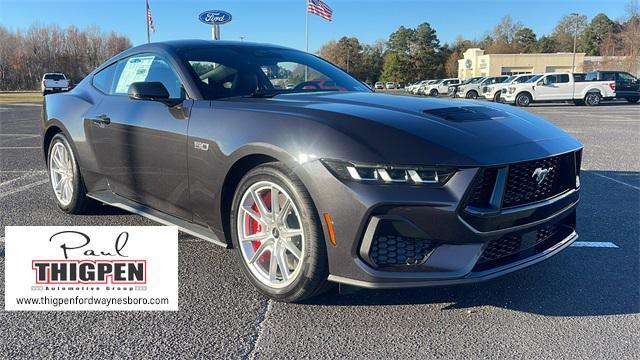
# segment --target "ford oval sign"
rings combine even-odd
[[[199,20],[204,23],[213,25],[216,24],[220,25],[221,24],[226,24],[232,20],[232,15],[226,11],[216,10],[207,10],[209,11],[202,12],[199,16]]]

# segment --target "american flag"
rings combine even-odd
[[[307,9],[308,12],[319,16],[328,21],[332,21],[332,9],[326,4],[320,0],[308,0],[308,4]]]
[[[153,22],[153,20],[148,0],[146,1],[147,19],[148,25],[153,32],[155,33],[155,28]]]

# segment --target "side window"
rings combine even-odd
[[[95,87],[104,93],[109,94],[111,90],[113,79],[114,74],[116,67],[115,65],[110,65],[93,76],[92,83]]]
[[[602,80],[605,81],[614,81],[615,79],[615,73],[611,72],[604,72],[606,73],[602,73]]]
[[[557,83],[568,83],[569,81],[569,75],[567,74],[562,74],[557,76]]]
[[[544,85],[550,85],[556,82],[556,76],[554,75],[549,75],[544,78]]]
[[[122,60],[117,65],[115,77],[113,84],[111,93],[117,95],[126,95],[131,84],[135,82],[161,82],[166,88],[172,99],[177,99],[184,98],[184,91],[181,80],[165,59],[157,55],[151,54],[133,56]]]
[[[631,82],[635,82],[636,80],[633,76],[627,73],[623,72],[617,74],[617,79],[622,81]]]

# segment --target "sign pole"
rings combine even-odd
[[[308,42],[309,42],[308,29],[308,0],[305,0],[306,5],[305,6],[305,51],[307,52],[309,51],[309,47]],[[305,66],[305,82],[308,81],[308,68],[309,67]]]
[[[150,43],[150,37],[149,18],[149,7],[148,0],[146,0],[145,18],[147,35],[147,43]]]

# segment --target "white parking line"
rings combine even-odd
[[[14,147],[0,147],[0,150],[20,149],[40,149],[40,147],[38,146],[16,146]]]
[[[37,181],[8,191],[4,192],[0,192],[0,199],[1,199],[7,196],[12,195],[19,192],[27,190],[32,188],[49,182],[48,178],[43,180]]]
[[[619,248],[617,245],[611,242],[589,242],[577,241],[572,244],[571,243],[571,247],[582,247],[601,248]]]
[[[614,178],[609,177],[595,172],[581,172],[581,174],[585,173],[594,175],[610,180],[620,184],[634,189],[640,191],[640,187],[621,181]]]
[[[37,171],[35,172],[27,172],[13,179],[8,180],[3,182],[0,182],[0,188],[21,180],[37,177],[41,177],[41,176],[46,174],[46,172]]]
[[[10,137],[8,136],[21,137],[19,136],[26,137],[40,137],[40,135],[38,134],[0,134],[0,136],[5,136]]]
[[[23,173],[47,173],[47,171],[43,170],[0,170],[0,174],[4,174]]]

